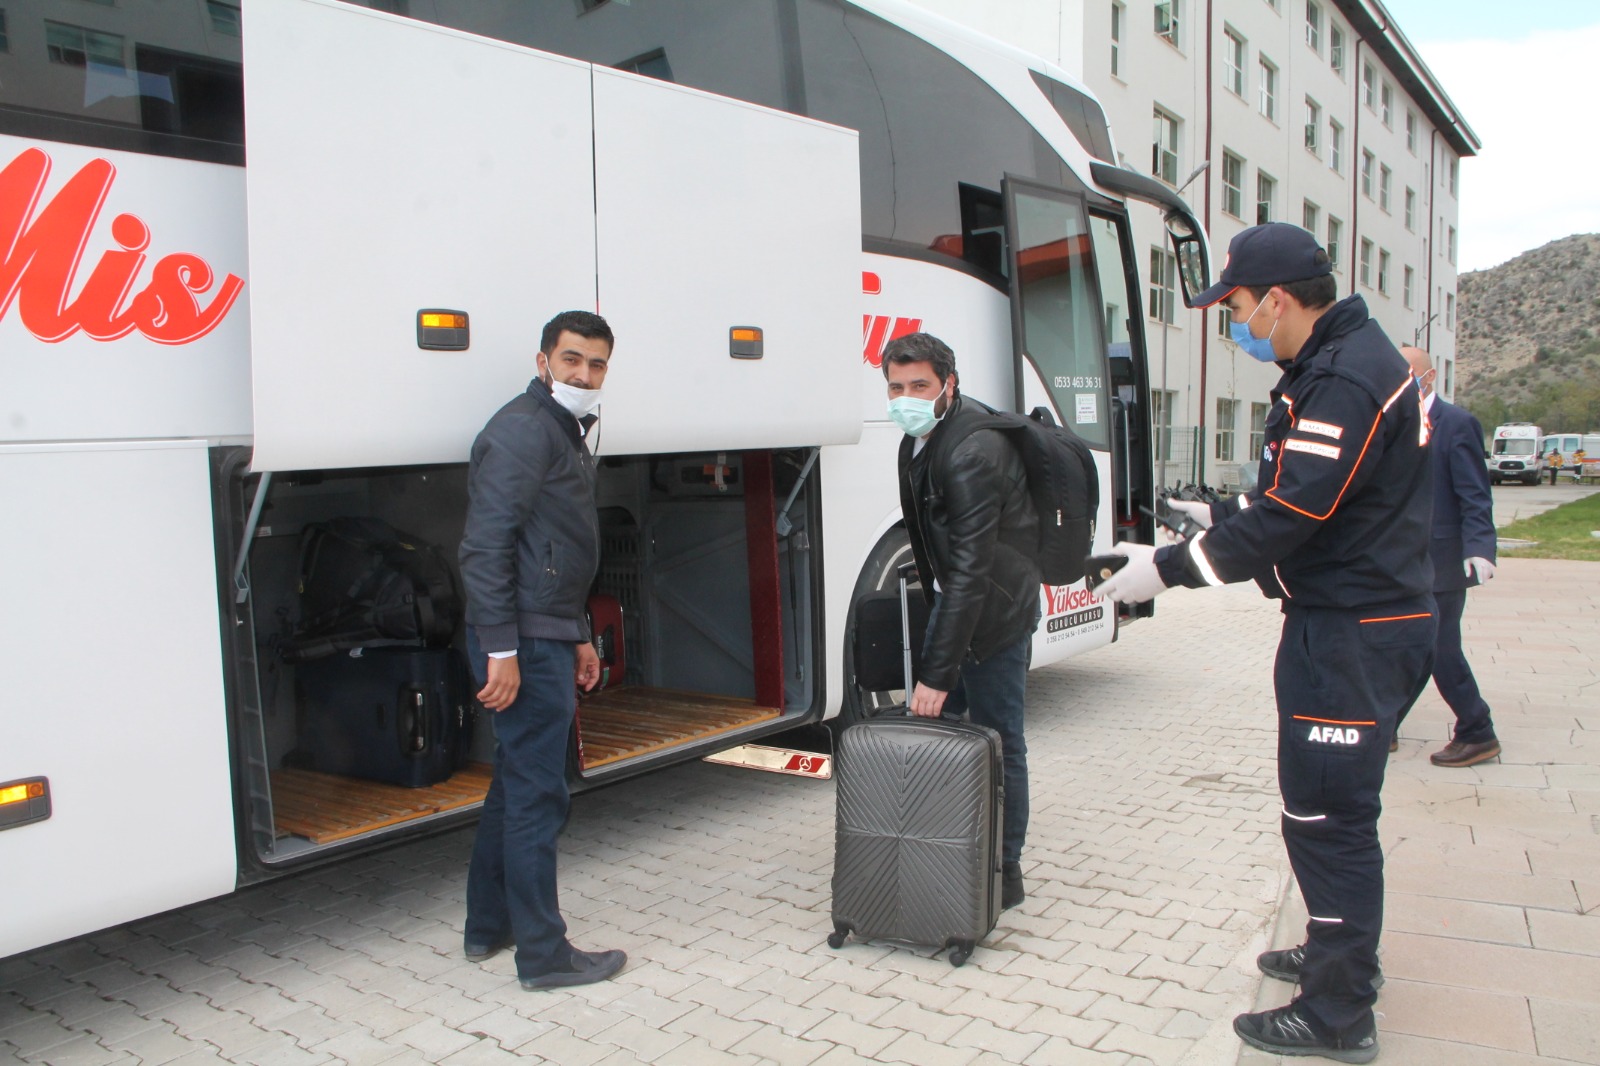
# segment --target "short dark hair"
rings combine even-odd
[[[949,346],[931,334],[919,332],[904,335],[890,341],[884,349],[882,357],[882,371],[887,379],[891,364],[929,363],[942,385],[955,371],[955,356]]]
[[[1337,282],[1332,274],[1271,286],[1245,286],[1258,302],[1274,287],[1280,288],[1307,310],[1315,311],[1331,305],[1337,298]]]
[[[614,336],[606,320],[597,314],[579,310],[570,310],[559,313],[544,326],[539,350],[549,356],[557,343],[562,332],[572,332],[585,339],[600,339],[605,341],[609,350],[614,348]]]

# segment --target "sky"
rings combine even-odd
[[[1551,241],[1577,233],[1600,232],[1600,140],[1592,132],[1591,115],[1600,85],[1600,3],[1588,0],[1382,0],[1483,145],[1478,155],[1462,162],[1458,266],[1463,272],[1491,267]]]

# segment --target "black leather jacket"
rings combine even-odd
[[[902,508],[926,598],[933,599],[936,578],[941,594],[924,646],[919,680],[933,689],[950,692],[959,681],[959,665],[969,655],[978,661],[1028,636],[1038,624],[1041,574],[1037,561],[1038,520],[1027,489],[1025,464],[1013,445],[997,430],[975,430],[948,454],[939,439],[961,420],[982,415],[982,409],[958,397],[918,454],[913,455],[915,439],[906,436],[899,451],[899,480]]]

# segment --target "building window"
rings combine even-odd
[[[1406,266],[1403,271],[1403,298],[1404,306],[1408,309],[1413,308],[1414,296],[1415,272],[1412,267]]]
[[[207,0],[206,6],[213,30],[224,36],[240,37],[241,33],[240,7],[238,2],[225,2],[225,0]]]
[[[1409,153],[1413,155],[1417,154],[1418,128],[1418,115],[1408,107],[1405,126],[1406,134],[1406,144]]]
[[[1380,112],[1381,120],[1385,128],[1392,129],[1393,117],[1394,94],[1392,85],[1385,80],[1381,87],[1381,97]]]
[[[1236,415],[1238,404],[1238,400],[1218,398],[1216,410],[1215,445],[1214,457],[1218,460],[1228,462],[1234,461]]]
[[[1178,169],[1177,158],[1180,120],[1157,106],[1153,112],[1154,123],[1152,153],[1152,173],[1172,185],[1177,185]]]
[[[1365,286],[1371,287],[1371,264],[1373,248],[1373,241],[1363,238],[1360,243],[1359,274],[1360,283]]]
[[[1125,10],[1123,3],[1112,3],[1111,8],[1111,57],[1110,74],[1120,77],[1120,47],[1122,36],[1122,27]]]
[[[1304,147],[1314,155],[1320,156],[1320,141],[1321,109],[1315,101],[1307,96],[1305,105]]]
[[[1415,212],[1416,194],[1412,188],[1408,187],[1405,189],[1404,208],[1404,221],[1407,231],[1415,232]]]
[[[1165,39],[1175,47],[1181,47],[1180,34],[1181,0],[1163,0],[1154,5],[1154,27],[1156,35]]]
[[[1363,150],[1362,157],[1360,179],[1362,192],[1368,199],[1372,199],[1374,194],[1373,177],[1375,158],[1371,150]]]
[[[1260,90],[1259,103],[1260,113],[1271,121],[1276,121],[1276,91],[1278,70],[1266,57],[1261,56],[1259,67]]]
[[[1340,257],[1342,237],[1342,221],[1336,217],[1330,216],[1328,222],[1327,238],[1325,248],[1329,256],[1333,270],[1338,271],[1341,267]]]
[[[1264,445],[1265,423],[1270,408],[1270,404],[1260,403],[1251,403],[1251,419],[1249,449],[1244,461],[1249,462],[1256,461],[1264,458]]]
[[[1161,247],[1151,247],[1151,262],[1149,300],[1149,314],[1152,319],[1170,324],[1175,322],[1176,264],[1175,255]]]
[[[1362,76],[1362,96],[1363,104],[1371,110],[1376,107],[1377,80],[1376,69],[1372,62],[1368,61],[1363,63]]]
[[[1276,215],[1275,204],[1276,184],[1275,179],[1258,169],[1256,222],[1258,225],[1273,221]]]
[[[1151,389],[1152,423],[1156,449],[1155,459],[1159,461],[1170,461],[1172,457],[1173,415],[1177,394],[1175,390],[1165,390]]]
[[[1446,244],[1447,258],[1448,262],[1452,265],[1456,265],[1457,253],[1457,232],[1455,227],[1451,226],[1447,228],[1447,240]]]
[[[1222,339],[1231,339],[1231,327],[1234,321],[1231,310],[1223,304],[1218,304],[1213,306],[1217,313],[1217,332]]]
[[[1386,212],[1390,211],[1392,181],[1392,171],[1387,165],[1380,165],[1379,172],[1379,204],[1381,209]]]
[[[1307,0],[1305,9],[1306,25],[1306,43],[1317,54],[1321,55],[1321,41],[1322,9],[1314,0]]]
[[[1302,216],[1302,227],[1315,236],[1319,228],[1320,218],[1320,206],[1306,199],[1303,203]]]
[[[45,21],[47,55],[50,62],[77,67],[97,66],[120,70],[125,69],[123,36],[47,21]]]
[[[1343,143],[1344,128],[1336,121],[1330,119],[1329,128],[1329,147],[1330,169],[1337,173],[1342,173]]]
[[[1448,185],[1449,191],[1452,197],[1458,197],[1459,181],[1459,158],[1453,157],[1449,161],[1448,176]]]
[[[1345,73],[1344,34],[1339,26],[1330,22],[1329,41],[1329,59],[1331,68],[1342,79]]]
[[[1229,152],[1224,151],[1222,170],[1222,211],[1236,218],[1243,219],[1243,177],[1245,170],[1245,161]]]
[[[1455,317],[1456,297],[1454,293],[1446,295],[1446,328],[1453,330],[1455,325]]]
[[[1224,87],[1242,99],[1246,88],[1245,71],[1246,45],[1244,39],[1231,29],[1224,29]]]
[[[1387,295],[1389,291],[1389,281],[1390,253],[1385,250],[1380,249],[1378,263],[1378,282],[1377,286],[1380,293]]]

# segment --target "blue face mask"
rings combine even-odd
[[[1266,338],[1256,338],[1249,332],[1248,325],[1264,304],[1264,299],[1243,323],[1235,322],[1230,324],[1231,339],[1244,351],[1253,358],[1264,363],[1276,362],[1278,358],[1271,344],[1272,335],[1275,331],[1277,323],[1275,321],[1271,330]]]
[[[901,396],[890,400],[887,408],[890,419],[906,434],[913,437],[921,437],[931,432],[942,416],[935,413],[936,401],[905,396]]]

